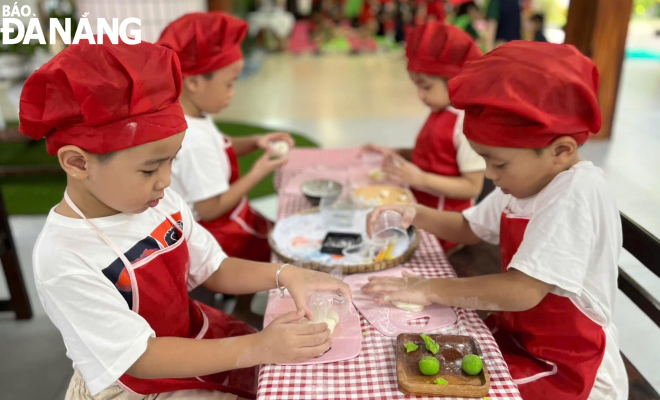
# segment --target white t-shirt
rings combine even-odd
[[[526,199],[518,199],[497,189],[488,196],[478,205],[462,212],[475,234],[483,240],[493,244],[499,244],[501,214],[508,207],[509,213],[529,218],[523,241],[508,266],[554,286],[551,293],[568,298],[586,315],[605,329],[607,341],[605,353],[590,399],[627,399],[628,389],[628,380],[619,350],[616,328],[612,322],[613,308],[617,289],[618,259],[622,244],[622,235],[619,211],[601,170],[590,162],[582,161],[558,175],[538,194]]]
[[[199,217],[195,211],[194,203],[209,199],[224,193],[230,188],[229,182],[231,174],[231,165],[225,150],[226,144],[232,143],[218,129],[209,115],[203,118],[196,118],[185,116],[188,127],[182,143],[182,147],[173,162],[172,171],[171,187],[182,197],[193,212],[195,219],[199,221]]]
[[[456,158],[459,170],[461,173],[465,173],[483,171],[486,169],[486,164],[484,159],[477,153],[473,150],[463,132],[463,126],[465,115],[465,111],[456,109],[450,106],[446,110],[458,115],[458,117],[454,126],[454,145],[456,149]]]
[[[128,303],[110,278],[117,265],[123,266],[117,255],[91,228],[83,219],[69,218],[56,213],[53,208],[49,214],[45,225],[34,247],[33,256],[34,274],[39,297],[47,314],[62,334],[69,358],[73,360],[73,366],[80,371],[93,395],[115,383],[146,350],[148,338],[156,336],[146,320],[130,309]],[[90,220],[122,251],[131,262],[137,261],[146,252],[158,251],[174,243],[173,238],[164,232],[161,225],[172,226],[164,215],[153,208],[139,214],[122,214]],[[216,271],[226,256],[214,238],[206,230],[196,223],[190,211],[181,198],[172,190],[166,189],[165,196],[157,207],[182,225],[190,256],[188,290],[194,289]]]

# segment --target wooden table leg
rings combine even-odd
[[[23,278],[8,221],[8,217],[1,191],[0,193],[0,257],[10,294],[10,300],[6,300],[0,301],[0,311],[13,311],[18,319],[30,319],[32,316],[32,310]]]

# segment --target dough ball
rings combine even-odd
[[[269,143],[273,151],[273,156],[278,158],[283,157],[287,155],[289,151],[289,146],[287,142],[285,141],[274,141]]]
[[[381,182],[385,181],[386,177],[386,175],[384,171],[380,169],[374,169],[370,171],[369,171],[368,175],[370,179],[377,182]]]
[[[316,317],[311,321],[304,317],[300,320],[300,323],[326,323],[331,334],[333,333],[335,328],[339,321],[338,315],[336,313],[332,313],[325,317],[320,317]]]
[[[421,312],[425,307],[426,306],[397,301],[392,301],[391,303],[398,308],[408,312]]]

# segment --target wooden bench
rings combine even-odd
[[[639,261],[656,275],[660,277],[660,240],[631,220],[625,214],[621,213],[623,237],[623,248],[629,252]],[[501,273],[501,267],[499,247],[484,242],[477,245],[469,246],[451,256],[450,261],[459,276],[464,277]],[[626,272],[619,268],[618,288],[660,327],[660,305],[654,297],[630,277]],[[622,353],[629,380],[629,400],[659,400],[660,395]],[[494,189],[492,183],[487,179],[479,201]],[[479,315],[485,316],[486,312]]]

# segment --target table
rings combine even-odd
[[[383,336],[361,316],[361,325],[363,333],[362,352],[357,358],[341,362],[315,365],[293,366],[265,365],[261,368],[258,384],[258,399],[266,399],[423,399],[423,397],[411,397],[399,392],[397,385],[396,364],[394,345],[396,339]],[[517,387],[513,382],[497,345],[489,330],[475,311],[456,309],[458,319],[456,324],[431,332],[436,333],[467,335],[474,337],[482,348],[486,365],[491,375],[490,399],[521,399]],[[275,176],[276,187],[280,188],[287,178],[306,166],[313,165],[344,166],[360,162],[357,148],[341,149],[296,149],[290,153],[290,162]],[[447,260],[436,238],[420,230],[420,247],[412,258],[404,266],[425,277],[456,277],[455,272]],[[281,195],[279,201],[279,218],[310,207],[302,195]]]

